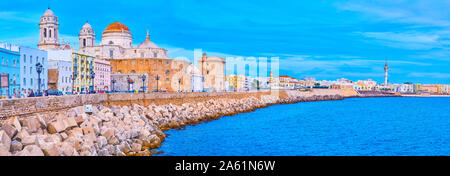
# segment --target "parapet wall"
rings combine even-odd
[[[75,95],[63,96],[41,97],[14,99],[8,99],[0,100],[0,119],[5,119],[14,116],[20,116],[35,113],[53,111],[71,108],[88,104],[102,104],[108,106],[116,105],[123,106],[125,105],[130,106],[134,104],[138,104],[143,106],[147,106],[153,104],[158,105],[169,104],[180,105],[184,103],[200,102],[218,98],[228,98],[239,99],[254,96],[258,98],[262,95],[268,95],[274,92],[264,91],[259,92],[220,92],[198,93],[151,93],[145,94],[141,93],[136,94],[128,93],[106,94]]]

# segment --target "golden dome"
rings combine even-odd
[[[127,26],[119,22],[115,22],[111,24],[107,26],[107,27],[104,31],[103,33],[120,32],[125,32],[130,33],[130,32]]]

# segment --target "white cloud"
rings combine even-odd
[[[450,78],[450,73],[431,73],[417,72],[413,72],[409,74],[409,76],[414,77],[424,77],[441,78]]]

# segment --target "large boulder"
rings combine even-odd
[[[29,152],[30,154],[30,156],[45,156],[42,150],[36,145],[30,145],[26,146],[23,150],[25,150]]]
[[[31,136],[27,136],[22,139],[21,142],[24,146],[30,145],[34,145],[36,141],[36,135],[29,135]]]
[[[39,121],[35,118],[31,118],[27,120],[27,122],[28,132],[33,133],[37,132],[41,125]]]
[[[0,133],[0,145],[3,145],[8,152],[10,149],[11,139],[7,134],[5,131],[1,130]]]
[[[41,147],[42,150],[45,156],[59,156],[60,154],[59,150],[57,148],[55,143],[54,143],[51,142],[47,143]]]
[[[11,152],[10,154],[9,149],[5,148],[7,147],[2,144],[0,144],[0,156],[11,156]]]
[[[57,133],[63,132],[66,128],[65,129],[65,125],[61,120],[57,120],[57,121],[51,123],[48,127],[48,132],[52,134]]]
[[[13,141],[11,142],[10,151],[14,152],[19,151],[20,151],[24,148],[23,147],[22,143],[21,143],[17,141]]]
[[[3,124],[2,128],[1,129],[6,132],[7,135],[11,138],[12,138],[16,135],[17,131],[17,129],[13,126],[9,124]]]

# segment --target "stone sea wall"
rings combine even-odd
[[[89,96],[47,97],[54,100],[53,102],[44,98],[27,99],[22,105],[27,105],[31,107],[20,107],[20,105],[3,103],[1,109],[5,109],[5,105],[14,106],[15,110],[22,108],[23,112],[18,113],[11,111],[2,114],[6,117],[1,123],[0,138],[0,156],[148,156],[156,153],[155,149],[159,147],[165,138],[163,131],[171,129],[179,129],[188,125],[192,125],[216,119],[226,115],[233,115],[237,113],[247,112],[275,104],[292,103],[308,101],[340,100],[344,97],[334,92],[326,93],[322,92],[317,95],[313,92],[285,91],[265,92],[220,93],[168,94],[116,94]],[[86,113],[83,104],[93,104],[92,114]],[[33,102],[37,104],[31,108]],[[54,107],[45,107],[49,104]]]

